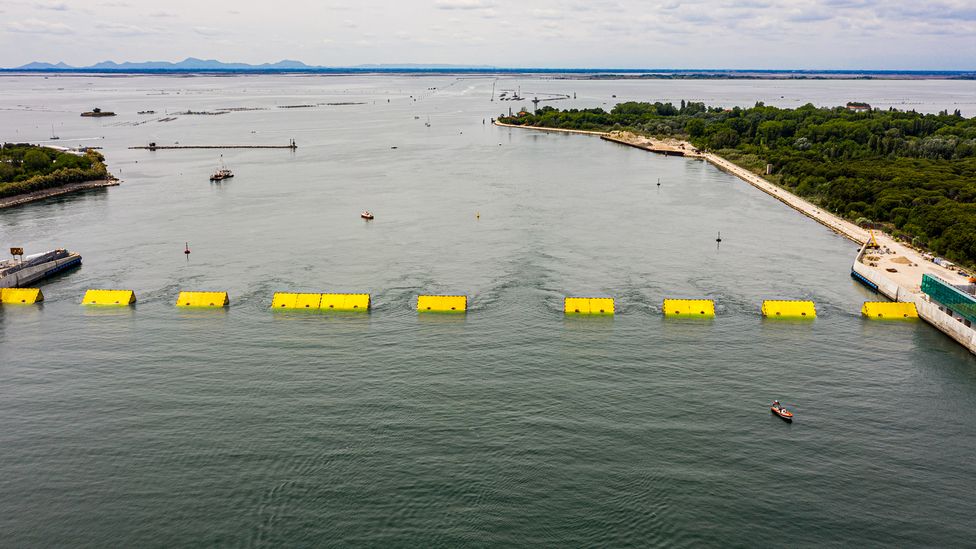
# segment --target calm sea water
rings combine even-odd
[[[487,120],[517,103],[490,101],[490,77],[255,77],[0,77],[0,126],[7,141],[38,141],[59,134],[61,145],[100,145],[122,186],[0,211],[0,244],[40,251],[62,246],[84,254],[84,267],[43,284],[44,305],[0,308],[0,538],[5,546],[257,546],[261,545],[470,546],[968,546],[975,537],[976,359],[924,322],[868,322],[858,315],[863,301],[878,299],[848,277],[856,246],[734,178],[700,162],[657,156],[590,138],[494,128]],[[553,106],[591,106],[626,99],[702,100],[719,104],[839,104],[851,99],[932,111],[958,108],[973,115],[972,83],[849,81],[582,82],[524,78],[498,80],[496,90],[578,95]],[[292,314],[268,311],[273,291],[370,291],[375,306],[370,314]],[[207,182],[219,153],[207,150],[136,151],[126,147],[148,143],[283,143],[296,138],[299,150],[236,150],[223,152],[236,177],[220,185]],[[819,316],[814,322],[763,321],[758,312],[763,298],[815,299]],[[715,298],[719,315],[712,321],[666,321],[659,312],[663,297]],[[467,293],[471,310],[462,316],[419,315],[412,309],[418,293]],[[561,299],[574,295],[615,296],[618,314],[612,318],[564,318]],[[77,305],[86,288],[133,288],[140,301],[132,308],[99,311]],[[182,311],[173,306],[178,290],[228,290],[232,307],[218,311]],[[158,122],[168,112],[231,107],[260,109]],[[792,426],[770,415],[766,405],[777,397],[797,411]],[[94,106],[120,113],[115,118],[85,119],[77,114]],[[280,105],[359,102],[282,110]],[[370,224],[358,218],[367,207],[377,216]]]

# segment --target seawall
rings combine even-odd
[[[2,198],[0,198],[0,209],[12,207],[53,197],[88,190],[120,185],[119,179],[108,179],[71,183],[65,185],[31,192]]]
[[[864,244],[859,252],[852,266],[852,271],[877,286],[877,291],[886,297],[894,301],[909,302],[914,303],[920,318],[932,325],[968,349],[971,353],[976,354],[976,330],[968,327],[941,308],[938,304],[930,301],[927,294],[920,292],[914,292],[901,286],[888,278],[880,271],[861,262],[868,245]]]

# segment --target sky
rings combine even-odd
[[[60,62],[79,67],[103,61],[177,61],[190,57],[255,64],[290,59],[321,66],[352,66],[362,64],[431,63],[543,68],[667,68],[917,70],[976,70],[976,0],[320,0],[286,0],[255,2],[239,0],[0,0],[0,67],[15,67],[33,61]]]

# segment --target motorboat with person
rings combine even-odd
[[[785,421],[791,423],[793,419],[794,415],[791,411],[784,407],[778,400],[774,400],[770,408],[773,413],[778,416]]]
[[[364,210],[361,214],[361,218],[365,219],[366,220],[372,220],[374,219],[374,215],[369,211],[368,210]]]

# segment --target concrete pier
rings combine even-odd
[[[158,145],[151,143],[146,146],[137,146],[127,147],[131,150],[149,150],[151,151],[169,149],[289,149],[293,150],[297,149],[297,144],[293,141],[286,145]]]
[[[971,353],[976,354],[976,331],[962,318],[954,314],[951,309],[933,300],[920,289],[922,274],[934,275],[953,284],[961,284],[966,282],[963,277],[926,260],[918,256],[913,258],[911,254],[900,254],[895,251],[885,254],[883,250],[869,249],[867,243],[861,247],[852,267],[852,275],[873,285],[877,292],[894,301],[914,303],[920,318],[932,325],[968,349]],[[883,268],[879,266],[892,262],[899,267]],[[909,263],[900,263],[897,259],[906,259]],[[889,273],[886,269],[895,269],[897,273]],[[883,255],[895,257],[882,260]],[[916,278],[918,283],[911,284]]]

